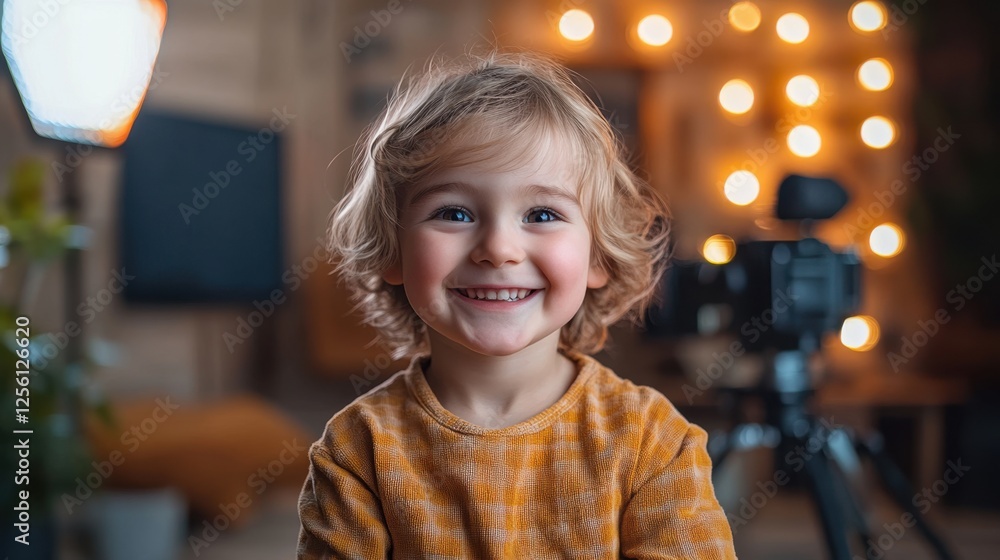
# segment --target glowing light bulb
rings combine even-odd
[[[573,41],[582,41],[590,37],[593,33],[595,27],[593,19],[590,14],[583,10],[577,9],[571,9],[564,13],[560,19],[559,24],[560,33],[567,39]]]
[[[862,87],[871,91],[883,91],[889,88],[893,81],[893,73],[891,65],[884,59],[878,58],[874,58],[866,61],[859,66],[857,74],[857,78]]]
[[[870,147],[878,149],[882,149],[892,144],[895,139],[895,127],[889,119],[881,116],[874,116],[865,120],[861,126],[860,133],[863,142]]]
[[[802,43],[808,37],[810,29],[808,21],[802,16],[796,13],[788,13],[779,18],[776,25],[776,30],[779,38],[789,43],[796,44]]]
[[[41,136],[72,142],[114,147],[121,145],[127,138],[153,77],[159,75],[154,69],[166,20],[167,6],[165,0],[75,0],[71,2],[53,2],[45,0],[6,0],[3,4],[3,20],[0,24],[0,43],[33,129]]]
[[[845,319],[842,325],[840,336],[842,344],[846,347],[860,352],[869,350],[877,344],[880,336],[880,331],[878,323],[873,317],[863,316],[855,316]]]
[[[662,46],[669,42],[673,34],[673,27],[669,20],[664,16],[655,14],[647,16],[640,21],[637,29],[639,38],[645,43],[651,46]]]
[[[887,13],[885,7],[879,2],[866,0],[857,2],[849,9],[849,20],[852,26],[857,30],[861,32],[871,32],[880,30],[885,27],[887,20]]]
[[[734,241],[731,237],[721,234],[717,234],[712,236],[706,240],[703,246],[703,256],[709,263],[721,265],[730,262],[735,255],[736,249],[736,245]]]
[[[755,30],[759,25],[761,21],[761,11],[753,2],[743,1],[732,5],[728,13],[728,18],[731,25],[737,30],[747,32]]]
[[[900,228],[896,225],[892,223],[884,223],[874,228],[870,234],[869,239],[869,245],[873,253],[882,257],[889,258],[899,254],[902,250],[904,242],[903,234]]]
[[[797,105],[807,107],[814,105],[818,100],[820,95],[819,86],[815,79],[807,75],[797,75],[789,80],[786,86],[786,94],[791,101]]]
[[[760,184],[758,178],[751,172],[744,170],[739,170],[730,174],[725,181],[724,186],[724,192],[727,199],[734,204],[741,206],[745,206],[756,200],[760,191]]]
[[[802,157],[811,157],[819,152],[822,143],[820,134],[816,129],[808,125],[800,125],[793,128],[787,135],[787,144],[791,152],[796,155]]]
[[[734,79],[727,82],[721,89],[719,95],[719,101],[721,106],[727,111],[734,114],[743,114],[749,111],[753,105],[754,99],[754,93],[752,88],[746,81],[739,79]]]

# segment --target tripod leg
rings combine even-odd
[[[843,485],[846,490],[846,494],[845,498],[847,502],[849,515],[857,533],[862,549],[866,551],[866,560],[877,560],[874,554],[874,549],[869,546],[872,538],[867,517],[858,497],[854,490],[850,487],[846,480],[842,479]]]
[[[821,451],[811,455],[805,462],[805,472],[808,477],[832,560],[850,560],[850,548],[847,540],[846,529],[842,516],[843,510],[837,498],[830,469],[825,457]]]
[[[837,468],[836,473],[841,484],[845,491],[845,496],[851,521],[858,534],[862,549],[866,551],[866,560],[875,560],[874,549],[869,546],[871,540],[870,521],[867,514],[867,508],[863,499],[864,491],[860,461],[852,442],[851,434],[842,429],[835,429],[831,433],[825,444],[830,456]]]
[[[923,516],[912,502],[914,493],[904,475],[888,456],[882,443],[881,436],[874,434],[871,438],[865,439],[859,437],[857,441],[858,448],[871,458],[883,482],[889,491],[890,495],[900,508],[909,513],[914,519],[917,528],[936,552],[940,560],[952,560],[953,556],[941,538],[929,525]]]

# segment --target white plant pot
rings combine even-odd
[[[103,491],[96,495],[90,512],[93,525],[94,544],[99,558],[106,560],[176,560],[180,555],[187,523],[187,505],[182,495],[172,488],[155,490],[116,491]]]

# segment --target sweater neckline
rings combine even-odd
[[[516,424],[501,428],[492,429],[477,425],[461,418],[443,407],[430,387],[425,376],[425,369],[429,362],[430,356],[424,354],[416,356],[412,359],[405,378],[410,389],[424,410],[440,424],[454,431],[466,434],[486,436],[511,436],[535,433],[547,427],[557,418],[578,401],[589,378],[593,376],[599,365],[592,357],[573,350],[559,351],[576,364],[577,374],[569,387],[559,400],[534,416]]]

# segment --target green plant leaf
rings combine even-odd
[[[15,163],[9,174],[10,188],[7,194],[5,202],[13,219],[21,219],[33,221],[41,220],[44,209],[44,182],[46,167],[41,161],[31,158],[26,158]]]

